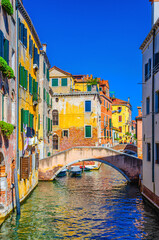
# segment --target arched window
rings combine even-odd
[[[53,137],[53,150],[58,150],[58,137],[59,136],[55,135]]]
[[[53,125],[58,125],[59,120],[58,117],[59,119],[58,115],[58,111],[57,110],[53,110],[52,115],[53,121]]]

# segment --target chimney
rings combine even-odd
[[[130,97],[128,97],[128,103],[130,103]]]
[[[138,116],[141,117],[142,115],[142,109],[141,111],[142,107],[137,107],[138,111]]]
[[[151,2],[152,8],[152,27],[154,25],[159,17],[159,0],[148,0]]]
[[[43,50],[46,54],[46,50],[47,44],[42,44]]]

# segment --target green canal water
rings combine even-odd
[[[17,219],[15,214],[12,215],[5,221],[0,230],[0,239],[4,240],[15,239],[33,240],[40,239],[109,239],[134,239],[159,240],[159,221],[157,216],[148,206],[143,203],[141,196],[137,187],[129,185],[127,185],[125,179],[115,170],[103,164],[99,171],[86,172],[79,178],[64,177],[54,182],[40,182],[38,186],[32,194],[21,207],[21,218]]]

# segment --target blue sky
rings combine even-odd
[[[32,1],[24,0],[23,3],[33,22],[42,43],[47,43],[47,53],[52,67],[54,65],[73,74],[93,74],[94,77],[100,77],[105,80],[109,80],[110,87],[110,91],[115,91],[116,97],[125,100],[129,97],[133,108],[133,119],[137,114],[137,106],[141,105],[142,95],[142,85],[137,83],[142,82],[142,55],[139,47],[151,29],[151,5],[148,0],[115,0],[111,1],[107,0],[47,0],[36,0]]]

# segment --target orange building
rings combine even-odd
[[[112,146],[112,102],[109,93],[109,84],[108,80],[101,80],[100,82],[99,89],[101,101],[101,142],[102,146],[104,146],[108,147]]]
[[[137,139],[137,148],[138,158],[143,159],[143,151],[142,146],[143,148],[142,143],[142,108],[140,107],[138,107],[138,116],[136,118],[136,125],[137,123],[136,131],[137,129],[136,133],[137,137],[136,135]]]

